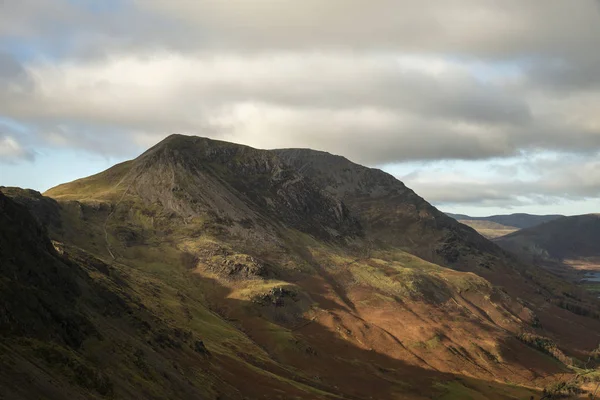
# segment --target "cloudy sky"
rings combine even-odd
[[[308,147],[343,155],[354,161],[387,170],[442,210],[480,215],[514,212],[581,214],[600,211],[600,15],[600,0],[420,0],[117,0],[0,0],[0,184],[43,189],[102,170],[119,161],[133,157],[171,133],[193,134],[237,142],[261,148]]]

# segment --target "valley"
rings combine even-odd
[[[536,215],[520,213],[505,215],[494,215],[486,217],[472,217],[467,215],[446,213],[451,217],[464,224],[471,227],[476,230],[482,235],[489,239],[494,239],[511,234],[520,230],[529,228],[563,217],[562,215]]]

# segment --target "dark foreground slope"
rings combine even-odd
[[[558,379],[570,378],[569,366],[587,358],[599,342],[600,323],[594,316],[596,303],[533,267],[519,264],[499,248],[470,229],[445,216],[392,177],[334,157],[332,164],[298,159],[305,151],[267,151],[195,137],[171,136],[138,158],[96,175],[49,190],[60,215],[60,224],[48,223],[50,235],[85,275],[79,280],[81,312],[104,339],[87,338],[71,351],[108,375],[114,398],[186,398],[181,393],[210,398],[257,398],[450,399],[457,398],[490,399],[528,398]],[[134,310],[114,317],[94,309],[95,287],[84,282],[101,282]],[[579,308],[589,310],[588,317],[563,309],[565,292]],[[116,359],[124,368],[111,374]],[[150,317],[138,322],[138,312]],[[169,383],[177,377],[182,383]]]
[[[310,379],[300,377],[274,361],[244,334],[213,314],[185,291],[119,264],[106,264],[83,250],[49,240],[44,229],[26,209],[0,193],[0,398],[5,399],[49,399],[136,398],[153,399],[282,398],[281,393],[307,399],[335,397],[310,385]],[[223,348],[215,344],[209,351],[201,338],[210,339],[221,337]]]

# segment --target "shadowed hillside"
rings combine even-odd
[[[0,194],[0,384],[3,399],[100,399],[104,398],[197,399],[287,398],[282,393],[305,399],[337,397],[319,389],[322,385],[292,371],[273,360],[243,333],[208,310],[187,285],[179,286],[176,280],[157,280],[153,276],[117,263],[108,264],[79,248],[48,240],[45,231],[25,208]],[[172,275],[182,267],[178,261],[170,265]],[[191,285],[196,290],[202,286]]]
[[[600,257],[600,214],[588,214],[577,216],[565,217],[514,233],[496,240],[496,243],[507,249],[516,253],[532,257],[549,258],[558,260],[571,259],[578,259],[594,257]]]

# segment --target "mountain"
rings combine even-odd
[[[494,242],[513,252],[533,258],[563,260],[573,260],[600,257],[600,214],[587,214],[556,219],[534,227],[522,230],[498,239]]]
[[[557,219],[562,218],[564,215],[535,215],[523,213],[518,213],[507,215],[494,215],[486,217],[472,217],[467,215],[447,213],[447,215],[457,220],[466,221],[487,221],[499,224],[504,226],[517,228],[518,229],[525,229]]]
[[[540,397],[544,387],[576,380],[570,368],[590,358],[600,341],[600,310],[593,296],[539,268],[520,261],[468,227],[443,214],[392,176],[327,153],[301,149],[267,151],[204,138],[172,135],[137,158],[93,176],[59,186],[41,194],[16,188],[0,188],[8,211],[3,213],[1,277],[6,287],[57,301],[34,312],[11,311],[6,326],[48,325],[47,335],[38,336],[33,329],[3,328],[0,349],[0,387],[13,398],[38,398],[52,389],[52,398],[168,398],[443,399],[507,399]],[[8,310],[44,302],[17,298]]]

